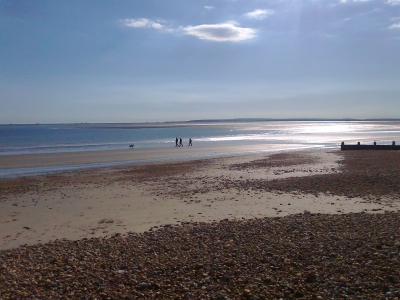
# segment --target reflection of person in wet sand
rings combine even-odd
[[[182,139],[183,138],[180,138],[180,142],[179,146],[181,147],[182,146],[183,148]]]
[[[192,140],[193,139],[189,138],[189,142],[188,146],[192,146]]]

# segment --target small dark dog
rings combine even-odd
[[[133,148],[134,146],[134,144],[129,145],[129,148]]]

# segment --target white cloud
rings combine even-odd
[[[123,22],[125,26],[130,27],[139,28],[143,27],[147,27],[162,30],[160,29],[164,29],[165,26],[159,23],[160,22],[155,22],[149,19],[145,18],[141,18],[137,19],[126,19],[121,22]]]
[[[215,8],[212,6],[205,6],[204,8],[209,10]]]
[[[244,28],[239,26],[234,21],[218,24],[205,24],[196,26],[178,27],[182,30],[187,34],[195,36],[201,39],[224,42],[222,41],[241,41],[251,39],[256,36],[256,30],[251,28]],[[151,28],[168,32],[176,32],[177,29],[169,28],[161,24],[162,20],[155,21],[145,18],[139,18],[135,19],[125,19],[121,21],[125,26],[135,28]]]
[[[398,24],[393,24],[387,28],[391,29],[400,29],[400,23],[396,23]]]
[[[195,36],[201,39],[223,42],[224,41],[241,41],[251,39],[256,36],[256,31],[251,28],[244,28],[236,26],[236,23],[228,22],[229,23],[213,24],[205,24],[196,26],[192,26],[184,27],[183,29],[186,33],[186,34]]]
[[[152,23],[151,26],[152,28],[159,29],[163,29],[164,27],[164,26],[158,23]]]
[[[270,15],[274,14],[274,11],[270,10],[266,10],[258,9],[257,10],[245,14],[246,17],[256,19],[263,19]]]
[[[388,4],[390,4],[395,5],[400,4],[400,0],[388,0],[387,3]]]

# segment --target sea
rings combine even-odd
[[[326,120],[320,121],[289,120],[281,121],[274,120],[268,121],[235,121],[213,120],[211,121],[196,121],[172,123],[137,123],[89,124],[85,123],[73,124],[60,124],[0,125],[0,155],[11,155],[68,152],[112,150],[125,149],[134,143],[134,148],[153,148],[174,147],[176,138],[182,138],[185,147],[191,137],[194,146],[229,145],[279,144],[288,149],[299,147],[328,149],[329,148],[339,148],[342,141],[348,144],[354,144],[358,142],[371,145],[374,141],[378,144],[390,144],[394,141],[400,145],[400,121],[330,121]]]

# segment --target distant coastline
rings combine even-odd
[[[284,119],[264,118],[235,118],[231,119],[206,119],[182,121],[151,122],[135,122],[109,123],[105,122],[93,123],[88,122],[76,123],[51,123],[19,124],[7,123],[9,124],[0,124],[0,126],[44,126],[52,125],[61,126],[65,128],[103,129],[127,129],[138,128],[136,129],[145,128],[168,128],[189,127],[211,125],[220,125],[232,123],[275,122],[400,122],[400,118],[355,119],[355,118],[330,119],[318,118],[288,118]]]

